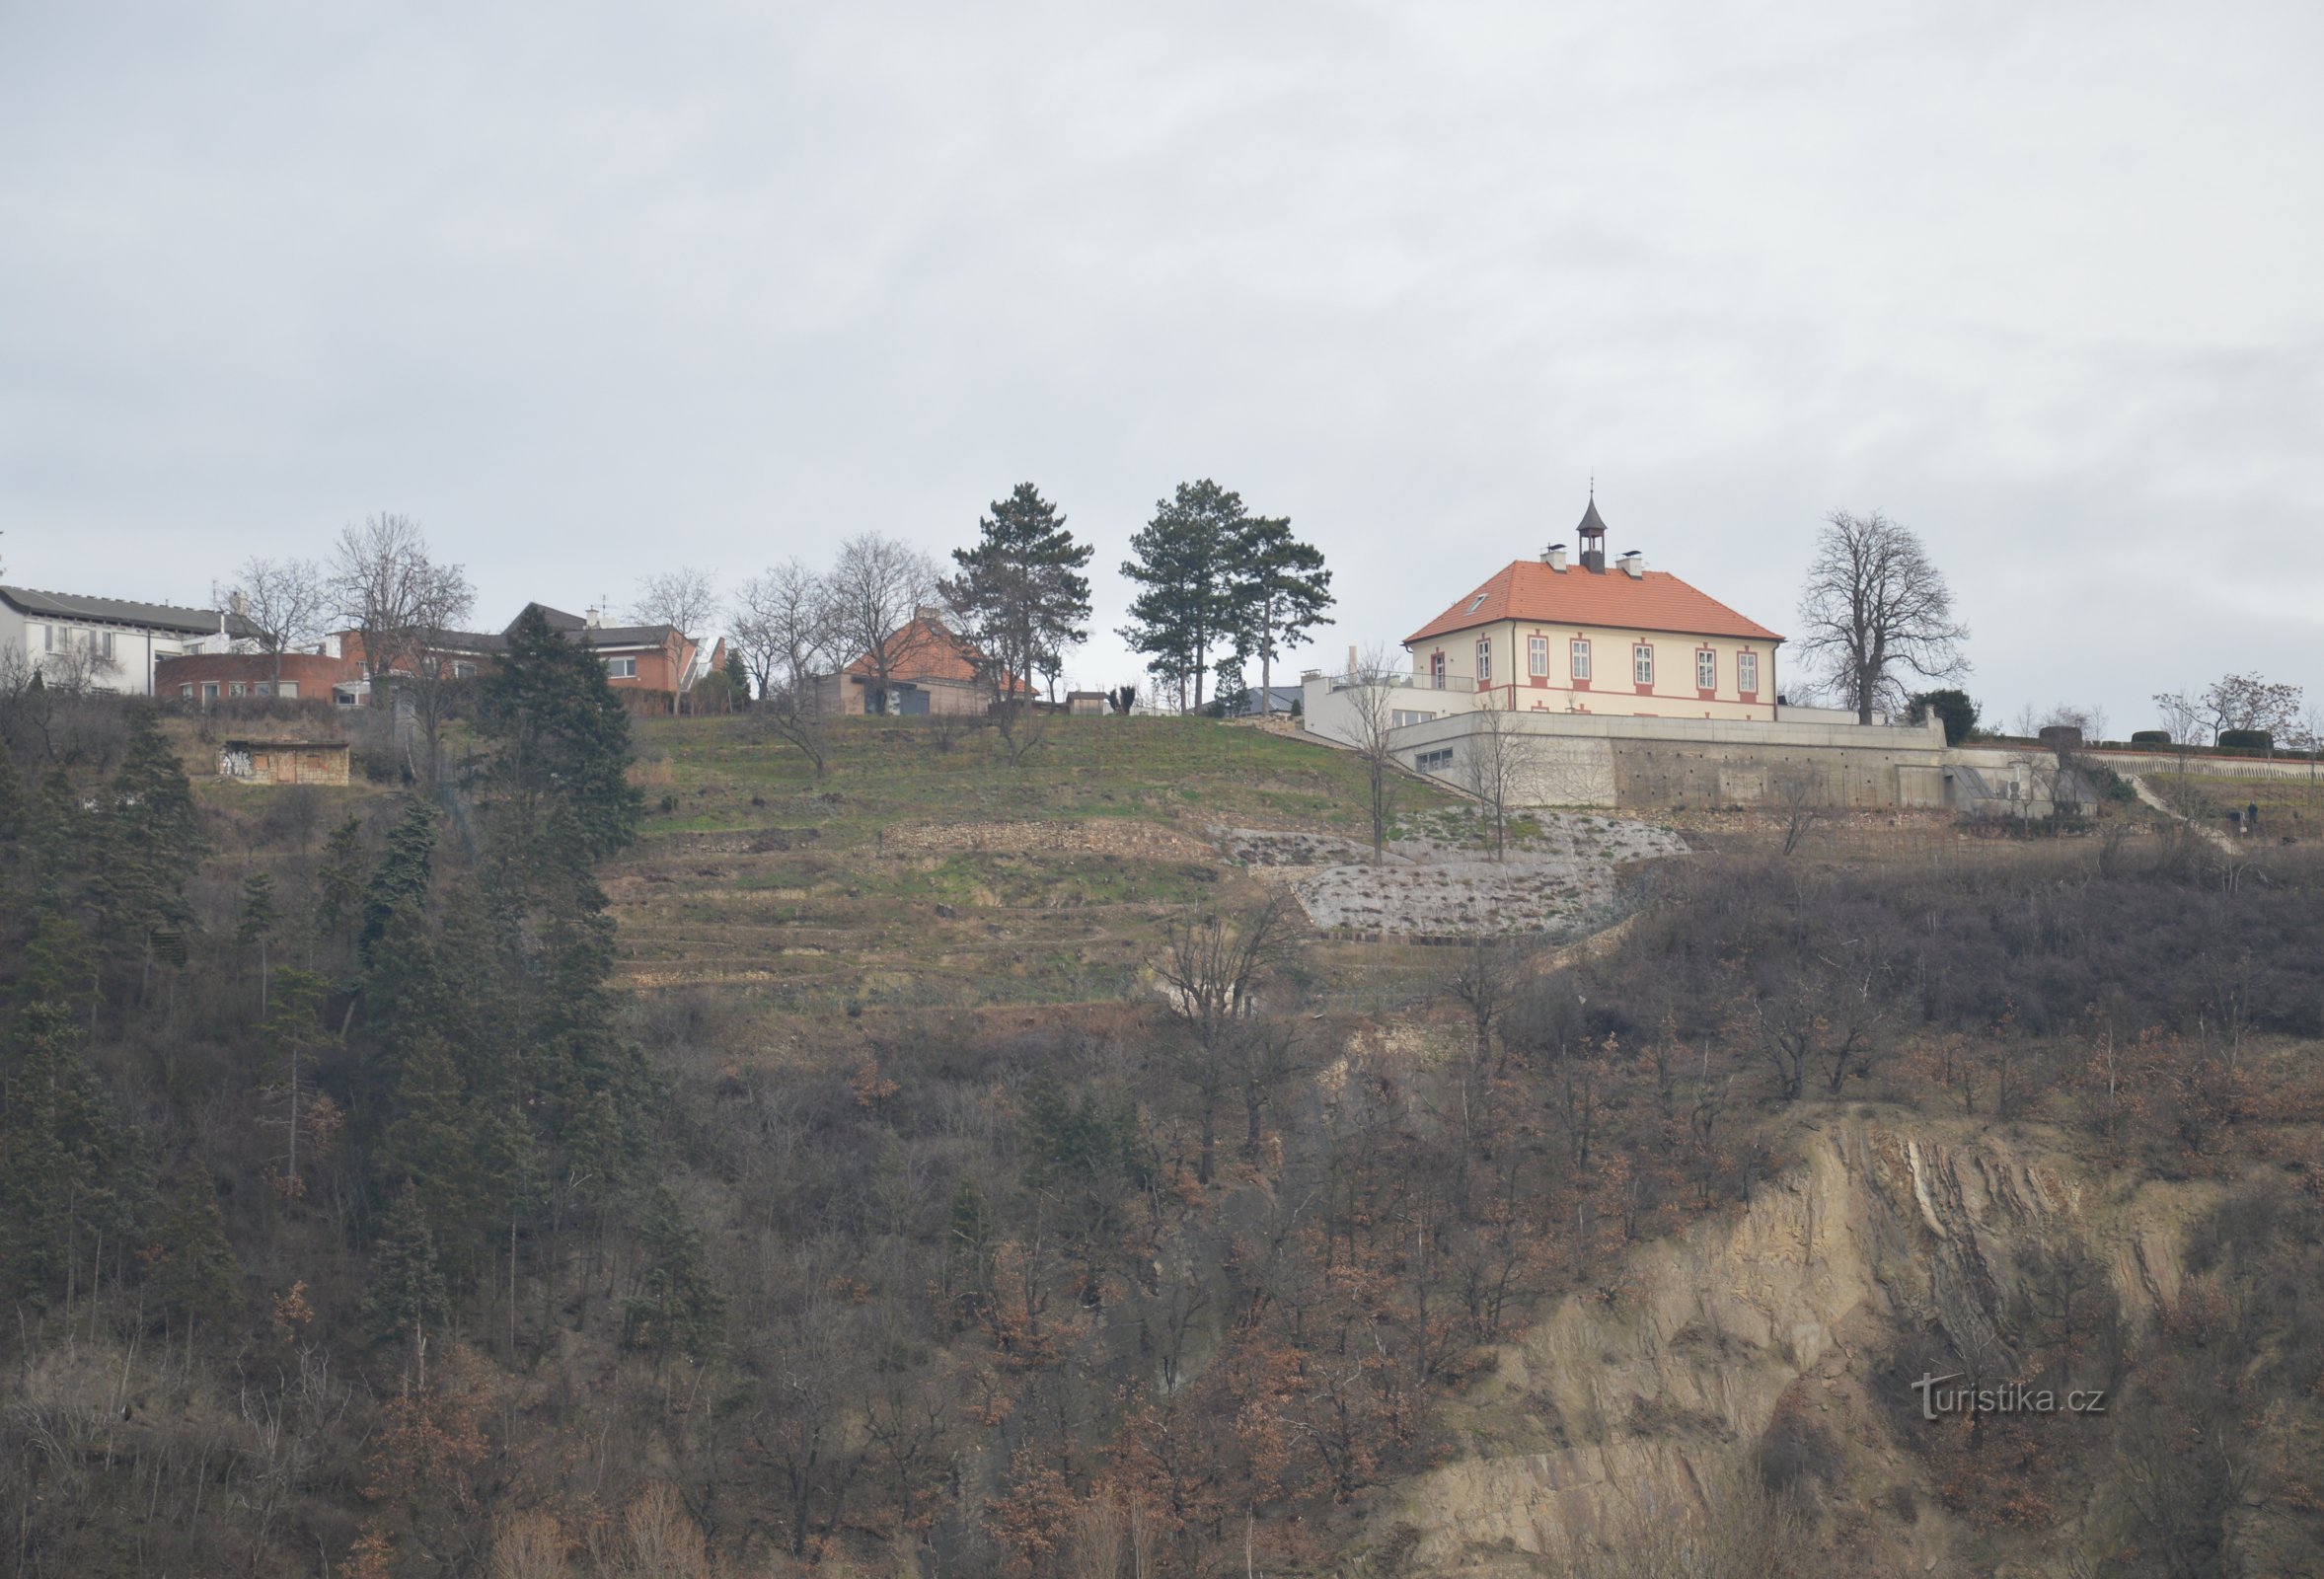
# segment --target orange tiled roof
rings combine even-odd
[[[1406,645],[1507,619],[1555,626],[1590,626],[1781,641],[1784,638],[1734,611],[1672,573],[1649,570],[1637,578],[1616,567],[1595,572],[1574,564],[1560,573],[1538,560],[1517,560],[1405,639]]]
[[[918,617],[903,627],[890,639],[889,651],[897,655],[891,665],[890,678],[898,682],[940,681],[971,683],[977,680],[977,648],[937,621]],[[846,665],[846,674],[868,677],[874,671],[867,653]]]

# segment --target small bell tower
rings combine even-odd
[[[1596,508],[1593,484],[1587,510],[1577,529],[1581,545],[1579,563],[1581,567],[1592,572],[1604,573],[1606,566],[1605,539],[1607,528]]]

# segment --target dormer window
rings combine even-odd
[[[1489,595],[1489,591],[1480,591],[1472,600],[1465,613],[1474,614],[1482,605]]]

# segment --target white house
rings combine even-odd
[[[84,682],[98,689],[151,696],[156,661],[188,653],[229,651],[228,617],[223,611],[147,603],[0,585],[0,670],[20,664],[42,672],[55,682]]]

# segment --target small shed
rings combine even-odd
[[[1066,712],[1072,715],[1102,715],[1109,710],[1106,693],[1099,691],[1070,691],[1066,697]]]
[[[348,742],[282,739],[228,739],[221,748],[219,778],[257,785],[309,785],[347,786],[350,781],[350,752]]]

